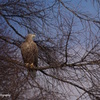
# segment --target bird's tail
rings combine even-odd
[[[29,70],[30,75],[32,78],[36,78],[36,70]]]

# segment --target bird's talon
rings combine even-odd
[[[30,68],[33,68],[33,63],[31,63],[30,66]]]
[[[29,65],[29,63],[25,63],[25,66],[28,67]]]

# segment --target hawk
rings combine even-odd
[[[35,69],[33,68],[38,66],[38,49],[36,44],[33,40],[33,38],[36,36],[33,34],[29,34],[26,36],[25,43],[24,41],[21,45],[21,51],[23,60],[25,64],[25,68],[26,66],[27,68],[32,75],[32,76],[36,77],[36,70],[33,70]]]

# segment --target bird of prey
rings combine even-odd
[[[21,45],[21,51],[23,60],[25,64],[25,68],[26,66],[27,68],[31,74],[33,76],[34,76],[35,79],[36,75],[36,70],[33,70],[35,69],[33,68],[38,66],[38,49],[36,44],[33,40],[33,38],[36,36],[33,34],[29,34],[26,36],[25,43],[24,41]]]

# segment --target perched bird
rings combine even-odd
[[[21,51],[24,63],[25,63],[25,67],[27,67],[27,68],[31,74],[35,79],[36,76],[36,70],[33,70],[35,69],[33,68],[38,66],[38,49],[36,44],[33,40],[33,38],[36,36],[33,34],[29,34],[26,36],[25,43],[24,41],[21,45]]]

